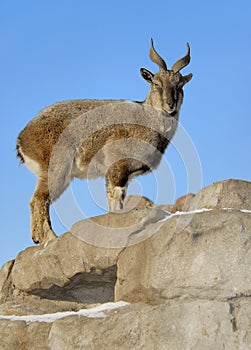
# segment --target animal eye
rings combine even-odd
[[[157,81],[153,81],[153,85],[157,87],[161,87],[161,83]]]

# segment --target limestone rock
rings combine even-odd
[[[195,195],[191,193],[188,194],[183,196],[177,199],[171,211],[172,213],[179,212],[177,211],[181,212],[188,211],[193,199],[194,199]]]
[[[240,302],[234,306],[228,302],[211,300],[183,300],[177,299],[166,303],[153,306],[140,303],[127,306],[106,313],[106,318],[90,318],[75,316],[65,317],[50,323],[40,322],[9,321],[5,320],[0,320],[0,332],[2,337],[1,350],[9,349],[50,350],[80,350],[85,349],[120,350],[143,349],[150,350],[155,349],[172,350],[176,349],[189,350],[213,349],[244,350],[248,349],[250,337],[250,328],[251,314],[250,304]]]
[[[75,223],[71,230],[45,246],[30,247],[19,253],[16,259],[6,263],[0,271],[0,349],[44,349],[62,350],[81,349],[149,349],[172,350],[209,349],[248,350],[251,340],[251,183],[238,180],[227,180],[202,189],[196,196],[190,195],[177,200],[171,215],[157,206],[139,208],[104,215]],[[126,300],[132,304],[105,313],[101,318],[63,314],[60,319],[53,319],[49,322],[38,315],[85,309],[102,303]],[[41,318],[36,322],[33,315]]]
[[[232,350],[237,349],[241,342],[238,338],[238,331],[234,332],[228,303],[213,301],[178,301],[155,306],[138,304],[120,309],[116,313],[102,320],[78,320],[74,317],[62,319],[54,323],[51,328],[49,338],[51,347],[56,350],[81,349],[110,349],[115,350],[120,349],[124,350],[139,349],[144,349],[148,350],[157,349],[169,350],[180,349],[184,350],[219,349],[227,349]],[[66,328],[73,337],[69,339],[65,330]]]
[[[12,299],[0,304],[0,315],[6,315],[4,316],[13,315],[21,316],[26,315],[35,315],[53,313],[69,311],[78,311],[81,309],[89,308],[89,307],[94,305],[92,304],[84,304],[84,303],[60,300],[52,300],[47,298],[43,298],[31,294],[19,293],[19,295],[15,295]]]
[[[147,208],[135,209],[129,212],[126,210],[99,216],[89,219],[80,221],[74,224],[71,229],[71,233],[86,243],[99,247],[118,249],[122,249],[128,246],[139,242],[146,239],[155,233],[163,223],[161,222],[171,214],[158,208],[152,207]]]
[[[124,208],[127,210],[137,209],[149,207],[153,207],[154,205],[154,203],[150,200],[148,198],[134,195],[135,196],[127,196],[125,199],[124,204]]]
[[[167,204],[162,205],[158,205],[158,208],[168,211],[172,213],[181,212],[186,212],[190,210],[190,207],[192,203],[195,196],[195,194],[189,193],[188,194],[183,196],[179,197],[173,205]]]
[[[189,207],[189,211],[204,208],[230,208],[251,210],[251,182],[233,179],[222,181],[215,183],[210,186],[203,188],[195,197],[192,201],[191,205]]]
[[[167,217],[167,213],[157,208],[148,208],[120,213],[111,213],[76,223],[72,228],[72,233],[67,233],[52,241],[46,247],[38,246],[30,247],[19,253],[15,261],[6,264],[0,273],[0,280],[2,280],[2,288],[0,285],[0,296],[2,300],[9,300],[20,291],[52,300],[60,300],[84,303],[93,303],[110,301],[114,300],[114,287],[117,276],[117,260],[121,251],[128,245],[144,240],[156,232],[163,223],[162,220]]]
[[[211,210],[198,213],[189,213],[181,215],[175,215],[168,219],[155,235],[136,245],[128,247],[121,253],[118,262],[117,281],[115,289],[115,299],[136,302],[142,301],[154,303],[177,297],[185,297],[224,300],[243,295],[251,295],[251,213],[246,213],[235,210]]]

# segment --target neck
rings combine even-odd
[[[154,102],[153,104],[153,100],[150,95],[149,93],[145,100],[140,103],[142,103],[152,107],[153,108],[159,112],[161,112],[164,116],[169,117],[171,117],[170,116],[174,118],[178,121],[179,117],[180,110],[182,102],[182,99],[178,100],[177,105],[177,106],[176,110],[172,113],[167,113],[161,106],[161,104],[157,105]]]

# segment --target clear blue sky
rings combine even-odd
[[[2,177],[1,186],[1,210],[0,265],[16,256],[19,251],[32,244],[29,227],[29,201],[36,183],[35,176],[24,167],[18,167],[18,161],[15,156],[15,144],[17,135],[28,122],[43,108],[58,101],[81,98],[144,100],[149,87],[139,74],[140,67],[145,67],[156,73],[157,67],[149,60],[150,37],[154,38],[156,49],[166,60],[169,67],[186,52],[186,41],[190,42],[192,59],[190,65],[183,70],[183,74],[194,73],[193,79],[185,88],[185,97],[180,116],[181,126],[158,171],[134,182],[128,192],[141,193],[160,203],[169,203],[189,191],[196,192],[201,188],[217,181],[230,178],[250,180],[251,174],[251,109],[250,104],[251,58],[251,4],[250,0],[174,1],[161,0],[151,1],[85,1],[79,0],[9,1],[3,0],[0,5],[0,29],[1,109],[3,126],[1,130]],[[72,198],[84,216],[93,216],[104,212],[106,208],[104,181],[75,181],[65,195],[52,210],[52,224],[58,234],[65,232],[75,214],[70,215]]]

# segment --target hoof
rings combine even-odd
[[[37,244],[43,245],[47,245],[50,241],[55,239],[58,236],[51,230],[46,233],[43,232],[43,234],[39,235],[39,238],[38,238],[38,234],[34,234],[32,237],[34,244],[39,245]]]
[[[34,232],[32,235],[32,239],[33,243],[37,245],[40,244],[40,239],[38,234],[36,233],[38,232]]]

